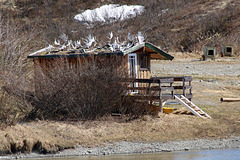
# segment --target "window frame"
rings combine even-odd
[[[149,70],[150,69],[150,65],[149,58],[150,58],[149,54],[139,54],[139,69],[142,70]]]

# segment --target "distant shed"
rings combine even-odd
[[[234,54],[234,50],[233,46],[229,45],[224,45],[222,48],[223,57],[224,56],[233,56]]]
[[[204,49],[203,53],[204,51],[203,60],[209,59],[209,58],[213,60],[215,60],[216,56],[216,47],[204,47]]]

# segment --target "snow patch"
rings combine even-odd
[[[117,4],[110,4],[108,5],[104,5],[99,8],[98,8],[91,10],[87,10],[82,13],[75,16],[74,19],[75,19],[88,25],[90,25],[95,22],[105,23],[109,23],[118,21],[119,20],[121,21],[127,19],[132,18],[138,15],[138,14],[142,14],[144,10],[144,6],[138,5],[130,5],[132,6],[124,5],[121,6]]]

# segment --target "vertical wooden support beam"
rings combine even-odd
[[[159,95],[160,101],[162,99],[162,95],[161,86],[161,80],[159,78]]]
[[[183,84],[183,95],[186,96],[186,92],[185,81],[185,77],[182,78]]]
[[[148,84],[147,93],[146,92],[147,96],[150,92],[151,83],[150,80]]]
[[[159,78],[159,104],[161,114],[163,111],[163,103],[162,96],[161,85],[161,81]]]
[[[190,82],[189,80],[189,84],[190,90],[189,89],[190,93],[191,95],[192,93],[191,80]]]
[[[192,96],[192,90],[191,83],[191,79],[189,82],[189,88],[190,86],[189,91]],[[189,100],[192,101],[191,97]]]
[[[171,91],[172,98],[174,98],[174,90]],[[170,85],[171,88],[173,86],[173,82],[171,82]]]

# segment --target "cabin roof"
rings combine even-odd
[[[92,48],[85,49],[81,48],[73,50],[62,51],[53,46],[49,45],[48,47],[44,48],[33,53],[28,55],[28,58],[48,58],[67,57],[87,57],[92,55],[99,56],[110,56],[115,55],[120,56],[124,56],[130,53],[133,53],[138,51],[141,50],[144,52],[148,52],[150,55],[151,59],[155,59],[172,60],[174,57],[165,52],[156,46],[148,42],[144,42],[142,43],[138,43],[124,50],[118,50],[112,51],[108,48],[111,46],[106,45],[102,47]]]
[[[148,42],[143,42],[145,43],[140,44],[128,49],[129,50],[124,51],[124,55],[131,53],[133,53],[138,50],[141,49],[142,49],[147,52],[151,54],[151,58],[154,59],[159,59],[172,60],[174,57],[167,53],[162,50],[156,46]]]

